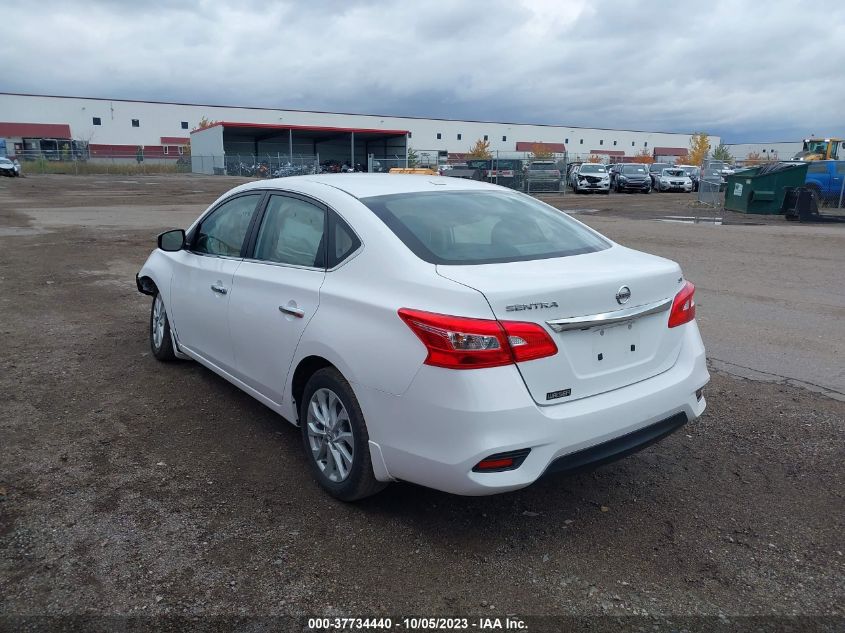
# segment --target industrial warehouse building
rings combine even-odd
[[[645,151],[657,159],[673,159],[686,153],[691,134],[544,125],[392,116],[94,98],[0,93],[0,151],[12,156],[41,152],[46,158],[60,160],[74,154],[89,160],[120,157],[130,160],[143,155],[144,159],[177,160],[189,150],[193,157],[209,157],[208,161],[195,161],[195,171],[212,172],[233,156],[285,155],[292,159],[296,156],[318,156],[322,160],[366,164],[369,155],[378,160],[403,160],[409,146],[414,148],[422,163],[437,163],[466,152],[480,139],[490,142],[490,149],[502,157],[523,155],[541,143],[556,153],[567,153],[571,160],[597,154],[618,162]],[[218,122],[214,127],[194,131],[202,119]],[[710,137],[714,146],[720,142],[719,137]]]

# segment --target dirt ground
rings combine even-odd
[[[666,440],[632,457],[580,476],[546,479],[523,491],[487,498],[461,498],[401,483],[357,505],[340,504],[319,491],[307,472],[296,428],[194,362],[161,365],[150,356],[147,335],[149,299],[135,290],[134,276],[161,229],[186,225],[219,194],[238,183],[238,179],[189,176],[129,178],[45,176],[0,180],[0,394],[0,614],[215,615],[626,615],[764,616],[824,615],[845,618],[845,506],[843,502],[845,421],[843,344],[845,229],[788,226],[771,219],[763,226],[706,226],[656,222],[653,218],[688,214],[690,197],[682,194],[568,197],[561,205],[621,243],[678,259],[691,279],[700,279],[699,322],[714,360],[706,415]]]

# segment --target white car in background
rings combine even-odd
[[[610,175],[606,166],[602,164],[594,163],[584,163],[573,169],[571,176],[571,185],[575,193],[598,192],[605,194],[610,194]]]
[[[17,160],[13,160],[6,157],[0,157],[0,175],[12,177],[16,177],[20,175],[20,164]]]
[[[548,472],[573,471],[622,457],[667,435],[704,412],[703,389],[709,378],[695,314],[694,289],[676,263],[618,245],[556,209],[526,195],[487,183],[435,176],[350,174],[303,176],[254,182],[237,187],[214,202],[187,230],[166,231],[136,277],[138,290],[152,297],[149,331],[152,352],[157,359],[193,358],[300,427],[306,460],[320,486],[343,501],[374,494],[392,480],[403,480],[457,494],[482,495],[524,488]]]
[[[655,180],[656,184],[656,190],[660,192],[674,191],[689,192],[693,191],[693,182],[682,167],[664,168]]]

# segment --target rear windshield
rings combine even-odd
[[[417,192],[365,198],[361,200],[387,225],[412,252],[428,263],[451,265],[485,264],[561,257],[594,252],[609,248],[609,243],[556,209],[527,196],[515,193],[487,191],[459,191],[455,192]]]

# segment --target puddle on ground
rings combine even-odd
[[[0,237],[25,236],[37,235],[49,233],[49,231],[43,228],[35,227],[0,227]]]
[[[662,218],[657,218],[657,221],[673,223],[694,224],[703,224],[722,225],[723,223],[721,217],[691,216],[665,216]]]

